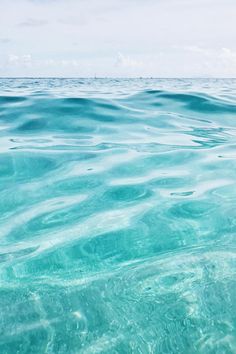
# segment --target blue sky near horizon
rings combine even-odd
[[[98,0],[0,0],[0,76],[28,76],[89,77],[93,76],[122,77],[231,77],[236,77],[236,0],[230,0]]]

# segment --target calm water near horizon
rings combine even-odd
[[[67,354],[88,353],[227,354],[236,353],[236,79],[0,79],[0,354],[45,353]]]

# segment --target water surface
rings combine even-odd
[[[219,354],[236,352],[236,131],[236,80],[76,79],[0,79],[0,354],[19,353],[106,353]]]

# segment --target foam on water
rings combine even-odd
[[[236,80],[179,80],[43,79],[0,79],[0,346],[0,353],[190,353],[236,353],[236,240]]]

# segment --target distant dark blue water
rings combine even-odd
[[[228,354],[236,351],[236,80],[100,79],[0,79],[0,353],[57,353],[65,354],[88,353]]]

